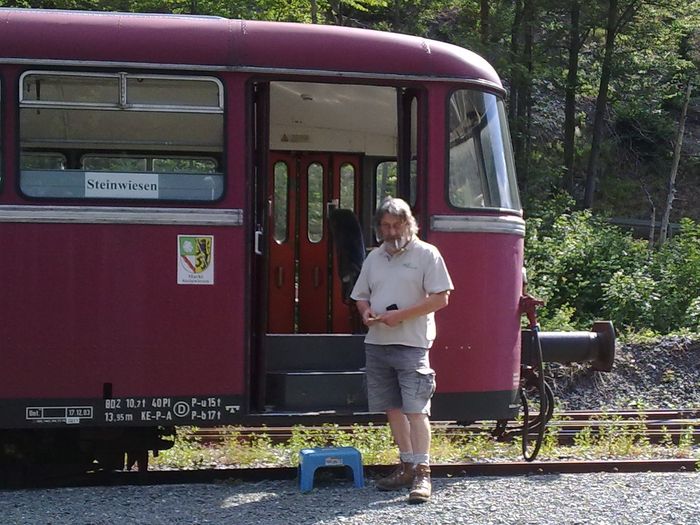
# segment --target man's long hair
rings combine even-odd
[[[381,219],[388,214],[399,218],[408,224],[409,230],[408,230],[411,237],[415,236],[418,232],[418,227],[409,205],[403,199],[387,196],[381,203],[377,209],[374,218],[374,224],[375,230],[379,235]]]

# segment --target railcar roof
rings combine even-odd
[[[195,66],[218,68],[254,68],[294,70],[313,70],[378,75],[404,75],[424,77],[477,80],[500,88],[501,83],[494,69],[483,59],[474,53],[453,45],[414,36],[352,28],[309,24],[232,20],[217,17],[0,8],[0,61],[22,60],[42,60]]]

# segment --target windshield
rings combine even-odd
[[[470,90],[458,90],[451,95],[449,106],[449,201],[451,205],[460,208],[496,208],[520,211],[520,202],[518,194],[512,151],[503,101],[493,94]]]

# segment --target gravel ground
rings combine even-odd
[[[301,494],[293,481],[177,486],[81,488],[5,492],[0,495],[0,519],[3,524],[40,525],[95,525],[128,524],[168,525],[221,524],[403,524],[555,524],[559,525],[610,524],[696,524],[700,522],[700,473],[686,473],[608,474],[518,476],[514,477],[480,477],[434,480],[434,494],[431,501],[422,505],[407,505],[405,492],[386,493],[377,491],[370,482],[365,489],[356,489],[344,481],[317,485],[311,493]]]

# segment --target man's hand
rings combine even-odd
[[[381,318],[377,316],[372,312],[371,308],[365,308],[362,313],[362,320],[365,325],[369,327],[378,322],[380,322]]]
[[[388,310],[376,319],[390,327],[396,327],[402,322],[404,318],[404,314],[399,310]]]

